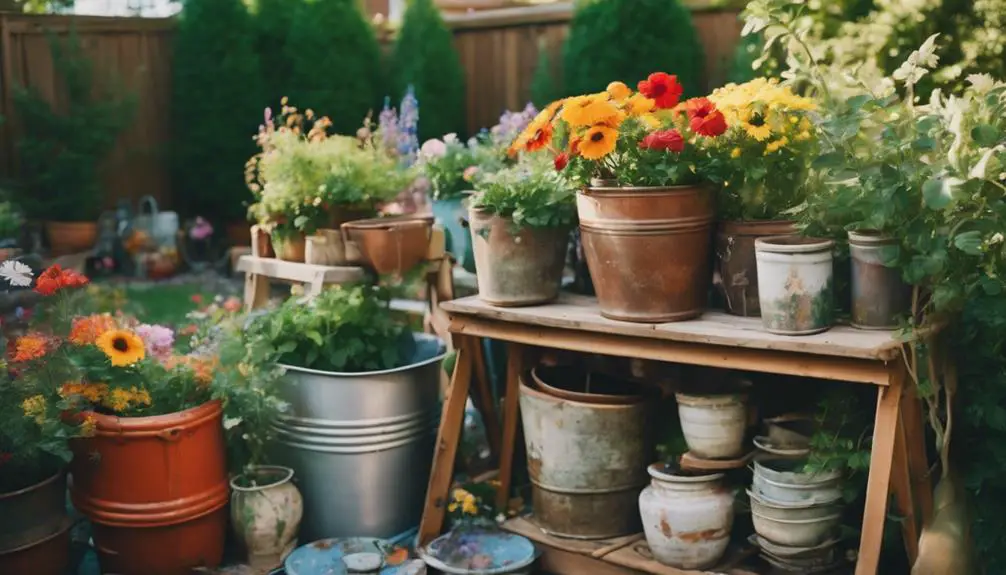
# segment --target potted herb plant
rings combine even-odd
[[[581,237],[602,316],[634,322],[683,321],[701,315],[706,305],[709,277],[709,254],[714,208],[713,196],[703,185],[695,167],[704,160],[702,140],[720,136],[728,127],[714,106],[701,110],[710,119],[693,128],[685,115],[675,113],[683,89],[674,76],[656,72],[640,83],[637,94],[618,81],[610,85],[606,92],[569,98],[552,103],[535,118],[511,146],[511,152],[549,150],[574,184],[583,189],[576,195]]]
[[[698,127],[711,120],[703,111],[713,106],[723,114],[729,128],[723,135],[707,142],[706,149],[710,157],[701,172],[717,187],[717,212],[719,220],[716,239],[716,258],[721,290],[724,296],[726,309],[730,314],[756,317],[760,315],[757,272],[754,243],[759,237],[792,235],[797,232],[790,212],[803,202],[806,191],[809,165],[816,149],[816,128],[808,116],[817,107],[813,100],[795,95],[788,86],[781,86],[778,81],[761,78],[739,85],[731,84],[712,92],[707,99],[691,100],[688,105],[694,112],[692,122]]]
[[[305,505],[303,532],[306,540],[353,536],[390,537],[416,524],[421,514],[425,492],[424,482],[402,482],[402,477],[425,477],[432,462],[434,436],[431,425],[438,413],[439,364],[444,355],[444,345],[438,338],[409,332],[405,322],[389,309],[390,293],[380,288],[365,286],[339,286],[308,300],[292,300],[252,320],[245,331],[245,362],[266,361],[277,363],[286,370],[286,380],[280,387],[280,396],[291,408],[276,420],[276,462],[296,470]]]
[[[480,181],[475,194],[469,201],[469,221],[476,262],[480,298],[493,305],[502,306],[536,305],[552,301],[558,296],[561,285],[570,231],[575,222],[575,188],[559,174],[552,162],[530,157],[512,167],[506,168]]]

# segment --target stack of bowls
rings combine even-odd
[[[837,530],[842,516],[842,505],[841,473],[836,471],[812,473],[802,471],[806,461],[787,459],[769,459],[755,462],[753,487],[748,491],[756,536],[755,540],[768,562],[784,570],[802,573],[810,573],[833,567],[837,557],[835,546]]]

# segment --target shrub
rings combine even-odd
[[[542,41],[539,45],[539,55],[531,85],[531,101],[539,108],[543,108],[553,101],[557,99],[561,91],[554,80],[557,76],[556,71],[546,45]]]
[[[383,92],[382,85],[380,48],[372,27],[364,18],[355,0],[309,0],[299,5],[294,15],[286,48],[286,55],[291,64],[289,97],[300,105],[316,110],[330,111],[334,131],[344,134],[354,134],[369,111],[378,107]]]
[[[173,188],[181,209],[186,212],[231,221],[243,219],[245,203],[251,199],[243,181],[243,165],[255,151],[253,136],[265,102],[262,94],[259,62],[254,50],[253,20],[241,0],[185,0],[175,36],[173,115]]]
[[[598,2],[583,3],[575,12],[564,49],[563,74],[563,93],[568,95],[592,93],[604,90],[609,82],[620,80],[631,86],[644,79],[652,72],[661,71],[677,75],[686,96],[695,96],[700,94],[703,60],[702,50],[688,10],[677,0],[605,0]]]
[[[412,0],[404,15],[403,25],[395,45],[393,59],[397,95],[403,95],[410,84],[414,87],[421,111],[418,128],[420,142],[452,133],[461,133],[465,132],[466,110],[465,80],[459,57],[453,45],[453,35],[446,27],[433,0]]]
[[[292,62],[285,49],[294,15],[304,0],[258,0],[255,14],[256,50],[260,61],[265,99],[271,105],[276,105],[288,89]]]

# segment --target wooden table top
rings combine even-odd
[[[563,293],[557,301],[547,305],[513,308],[494,307],[474,296],[441,303],[441,308],[463,323],[465,316],[526,325],[702,344],[885,361],[897,358],[902,344],[897,332],[861,330],[846,326],[837,326],[824,333],[805,336],[783,336],[764,332],[760,318],[746,318],[734,316],[718,311],[708,311],[696,320],[657,324],[633,323],[607,319],[600,315],[596,298]]]

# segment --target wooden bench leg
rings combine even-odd
[[[455,341],[457,357],[450,385],[444,401],[424,507],[418,535],[419,544],[424,546],[441,534],[451,485],[453,480],[454,465],[461,436],[469,391],[472,368],[471,346],[479,344],[477,339],[465,336],[456,336]]]
[[[904,399],[902,407],[902,418],[905,434],[908,459],[909,473],[920,516],[918,520],[920,525],[924,525],[931,519],[933,512],[933,481],[926,449],[926,426],[924,419],[922,402],[918,396],[914,384],[908,382],[904,391]]]
[[[913,493],[911,473],[909,465],[909,456],[903,416],[897,423],[892,474],[892,489],[899,512],[904,518],[902,522],[902,534],[910,565],[914,565],[919,549],[919,531],[921,527],[916,514],[916,499]]]
[[[245,279],[244,302],[246,311],[251,311],[262,307],[268,303],[270,285],[268,277],[246,272]]]
[[[900,418],[900,407],[905,375],[902,365],[892,365],[889,378],[889,386],[878,388],[878,398],[862,531],[855,575],[876,575],[879,563],[894,459],[897,430]]]
[[[517,427],[519,419],[519,382],[524,366],[524,347],[514,343],[507,343],[507,359],[506,386],[504,399],[503,432],[500,458],[499,489],[497,496],[496,507],[503,513],[507,513],[512,479],[514,454],[516,447]]]

